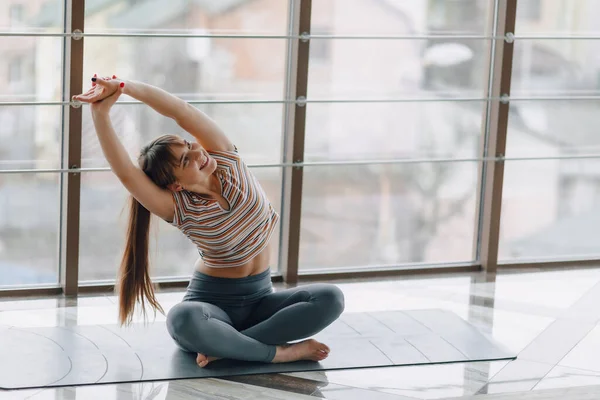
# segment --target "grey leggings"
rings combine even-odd
[[[182,302],[174,306],[167,314],[167,330],[178,346],[183,350],[215,357],[251,361],[271,362],[275,356],[276,346],[297,340],[307,338],[321,331],[339,317],[344,308],[344,296],[340,289],[334,285],[318,283],[274,292],[271,284],[270,269],[260,274],[238,279],[216,278],[198,272],[194,273]]]

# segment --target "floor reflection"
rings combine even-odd
[[[495,290],[497,273],[483,273],[471,277],[469,288],[469,310],[467,320],[483,332],[489,335],[493,335],[494,319]],[[482,363],[477,369],[465,367],[463,385],[467,394],[476,393],[483,394],[487,393],[486,386],[476,385],[471,385],[470,382],[488,382],[491,377],[491,368],[490,363]],[[485,292],[482,294],[481,287],[485,287]]]
[[[600,365],[594,356],[600,351],[600,329],[597,325],[600,320],[600,269],[489,274],[483,273],[400,278],[374,281],[359,281],[338,283],[346,295],[346,312],[437,309],[452,311],[520,356],[516,361],[475,362],[440,365],[413,366],[246,376],[223,379],[195,379],[166,382],[151,382],[111,385],[101,385],[0,393],[0,398],[65,399],[168,399],[215,398],[226,395],[228,399],[298,399],[313,396],[325,398],[414,399],[439,399],[480,394],[513,392],[519,390],[538,390],[600,383]],[[0,302],[0,326],[67,326],[117,323],[117,305],[115,296],[101,296],[63,299],[38,299]],[[181,293],[158,293],[159,300],[166,311],[180,300]]]

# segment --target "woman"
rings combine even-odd
[[[90,91],[73,98],[91,104],[93,121],[102,150],[113,171],[131,195],[127,241],[117,280],[119,291],[119,319],[121,324],[131,324],[135,303],[140,302],[145,315],[145,300],[156,311],[164,312],[155,297],[148,269],[148,233],[151,212],[179,229],[198,247],[200,255],[183,301],[172,308],[167,315],[167,330],[180,348],[197,354],[196,363],[201,367],[218,358],[279,363],[300,360],[320,361],[327,357],[330,348],[314,339],[288,344],[312,336],[326,327],[339,317],[344,307],[344,296],[336,286],[328,284],[313,284],[276,292],[272,288],[270,274],[270,239],[279,218],[258,182],[238,154],[237,149],[217,125],[203,113],[181,99],[151,85],[133,81],[123,81],[117,78],[98,78],[95,74]],[[190,142],[174,135],[164,135],[152,141],[143,148],[135,166],[113,129],[109,115],[110,108],[123,93],[148,105],[161,114],[174,120],[198,142]]]

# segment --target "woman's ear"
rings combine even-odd
[[[171,191],[176,192],[184,190],[183,186],[176,182],[171,184],[170,184],[167,186]]]

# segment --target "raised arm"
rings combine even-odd
[[[234,145],[216,123],[204,113],[177,96],[173,95],[162,89],[145,83],[131,80],[120,80],[113,76],[114,79],[103,80],[99,77],[97,81],[103,88],[92,89],[85,95],[77,97],[82,101],[93,102],[101,99],[116,89],[120,84],[124,82],[123,93],[128,95],[146,104],[159,113],[176,121],[181,128],[188,132],[207,150],[226,151],[231,151],[235,149]],[[108,89],[107,93],[102,89]]]
[[[120,141],[112,125],[109,113],[110,109],[122,92],[120,87],[116,92],[101,101],[91,105],[93,123],[104,155],[110,165],[113,172],[134,198],[148,210],[167,221],[172,221],[174,214],[173,200],[170,191],[159,187],[137,166],[133,163],[125,148]]]
[[[148,105],[161,114],[173,119],[177,122],[180,127],[191,134],[206,150],[227,151],[234,150],[234,145],[216,123],[204,113],[185,101],[171,94],[164,90],[151,85],[135,81],[126,81],[124,89],[124,93]]]

